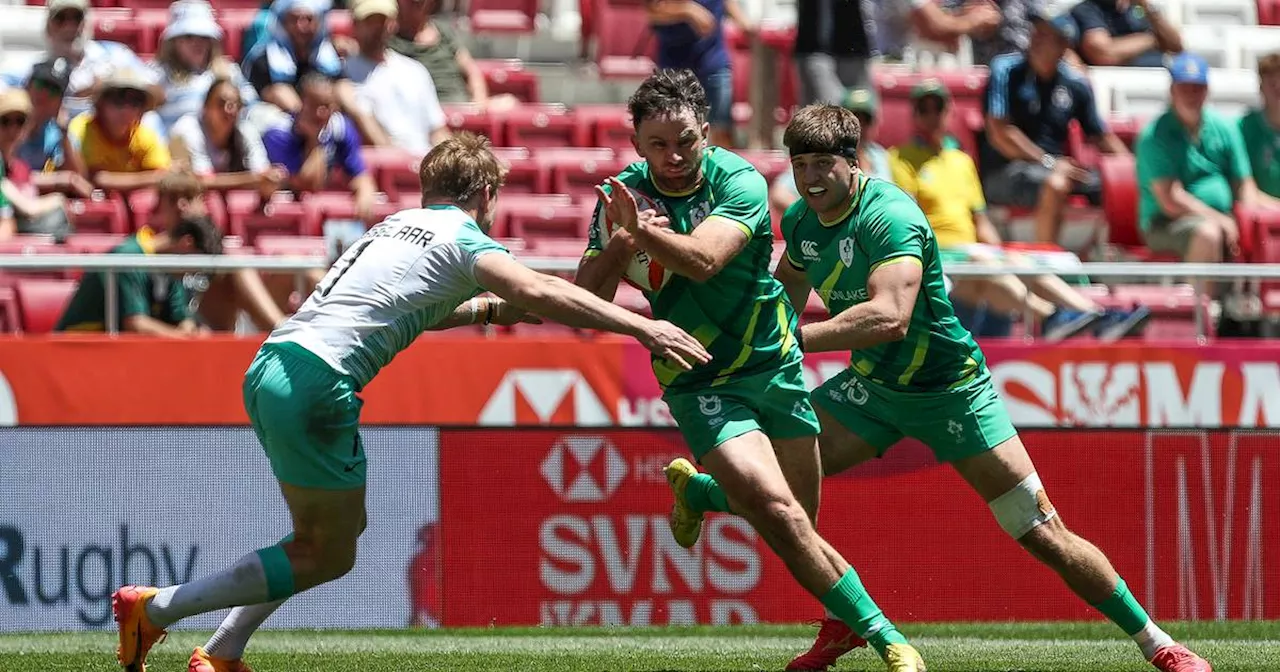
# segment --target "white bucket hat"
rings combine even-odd
[[[211,5],[204,0],[179,0],[170,6],[168,24],[161,39],[166,40],[182,36],[193,36],[202,37],[214,40],[222,40],[223,32],[215,19]]]

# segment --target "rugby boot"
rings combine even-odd
[[[146,612],[146,606],[159,591],[156,587],[123,586],[112,595],[112,606],[113,614],[119,628],[119,642],[117,652],[117,658],[120,665],[129,672],[145,672],[146,657],[152,647],[164,639],[167,631],[152,624]]]
[[[884,659],[887,665],[887,672],[926,672],[926,666],[918,651],[908,644],[891,644],[886,649]]]
[[[211,656],[202,648],[196,648],[190,658],[188,665],[188,672],[253,672],[251,668],[240,660],[228,660]]]
[[[785,669],[790,672],[826,671],[842,655],[856,648],[866,647],[868,643],[851,630],[847,624],[838,619],[823,619],[816,640],[811,649],[792,660]]]
[[[1162,672],[1212,672],[1212,667],[1208,662],[1184,646],[1176,643],[1159,649],[1150,661],[1153,666]]]
[[[679,545],[685,548],[692,548],[699,538],[703,521],[703,513],[695,510],[689,506],[685,495],[689,482],[698,472],[692,463],[683,458],[677,458],[663,469],[675,499],[671,512],[669,522],[673,536]]]

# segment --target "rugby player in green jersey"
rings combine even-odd
[[[706,94],[691,71],[663,70],[648,78],[628,101],[636,129],[635,148],[645,160],[632,165],[601,188],[591,239],[579,270],[577,283],[610,299],[625,268],[638,248],[673,273],[669,281],[646,294],[656,318],[670,320],[698,338],[712,355],[711,362],[680,372],[655,359],[653,368],[671,412],[693,455],[724,486],[712,492],[707,486],[716,482],[682,458],[666,469],[671,486],[704,509],[732,509],[748,520],[803,586],[881,655],[891,672],[922,672],[925,668],[920,656],[869,597],[854,569],[816,533],[813,523],[821,477],[816,438],[818,425],[803,382],[800,351],[795,338],[797,318],[780,285],[769,271],[773,239],[764,178],[745,160],[722,148],[707,147]],[[672,511],[672,529],[678,542],[690,548],[698,539],[703,516],[683,504]],[[663,212],[639,211],[631,188],[649,197]]]
[[[824,474],[835,474],[883,453],[906,436],[930,446],[938,460],[949,464],[983,497],[1002,529],[1063,578],[1069,588],[1130,635],[1155,667],[1165,672],[1211,672],[1210,664],[1173,640],[1151,620],[1101,551],[1069,530],[1056,513],[992,383],[981,350],[955,316],[947,295],[936,239],[923,213],[908,195],[889,182],[865,176],[856,167],[861,130],[854,114],[835,105],[811,105],[798,112],[783,135],[802,199],[786,210],[781,227],[788,249],[775,272],[794,305],[803,305],[815,288],[832,317],[801,328],[801,345],[807,352],[851,351],[851,366],[811,393],[822,428],[819,441]],[[794,660],[787,670],[825,670],[841,654],[861,644],[842,622],[827,619],[812,649]],[[677,491],[677,505],[705,511],[704,501],[723,501],[713,497],[697,500]]]

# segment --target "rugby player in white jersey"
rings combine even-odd
[[[247,413],[269,459],[291,514],[294,532],[278,544],[248,554],[221,573],[167,589],[126,585],[113,595],[113,611],[119,626],[118,660],[127,671],[142,672],[148,651],[179,619],[235,606],[205,647],[196,649],[189,660],[189,672],[243,672],[249,669],[241,660],[248,638],[287,597],[343,576],[354,566],[358,538],[365,526],[365,457],[357,427],[362,402],[356,393],[424,331],[474,324],[512,324],[535,314],[575,327],[601,329],[632,336],[657,355],[684,369],[710,361],[710,355],[694,338],[668,322],[653,321],[605,301],[561,279],[538,273],[514,261],[505,249],[487,236],[505,172],[483,138],[462,132],[436,146],[421,163],[422,208],[400,212],[375,226],[342,255],[298,312],[269,336],[248,370],[243,389]],[[476,298],[487,289],[501,299]]]

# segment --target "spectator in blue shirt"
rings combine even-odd
[[[269,161],[283,168],[289,175],[287,185],[296,191],[324,191],[331,169],[341,168],[350,180],[350,187],[354,195],[357,215],[367,221],[372,218],[376,189],[362,156],[360,136],[353,123],[336,110],[337,102],[333,81],[315,72],[303,77],[300,83],[301,109],[289,118],[288,123],[265,131],[263,139]]]
[[[981,156],[984,188],[989,203],[1035,209],[1037,241],[1055,244],[1068,200],[1072,194],[1086,195],[1094,205],[1100,203],[1101,187],[1097,171],[1085,169],[1066,155],[1070,121],[1077,121],[1088,138],[1107,154],[1128,154],[1128,150],[1098,115],[1093,91],[1088,81],[1062,59],[1078,37],[1077,25],[1068,14],[1053,17],[1037,16],[1033,21],[1032,43],[1025,53],[1000,55],[993,61],[984,103],[986,134]]]
[[[60,192],[84,198],[91,197],[93,187],[82,175],[79,157],[66,130],[71,119],[63,104],[72,68],[71,64],[64,58],[55,58],[36,64],[25,85],[31,101],[31,117],[26,138],[16,149],[15,158],[28,166],[32,176],[32,183],[43,190]]]
[[[649,0],[647,7],[649,20],[658,41],[658,68],[692,70],[707,93],[710,108],[708,118],[711,129],[710,140],[713,145],[733,147],[733,75],[731,58],[725,41],[722,23],[727,16],[750,35],[756,29],[746,18],[737,0]]]
[[[1072,9],[1071,13],[1079,27],[1081,39],[1078,51],[1085,63],[1095,66],[1163,67],[1165,54],[1181,53],[1183,47],[1178,28],[1147,0],[1085,0]]]

